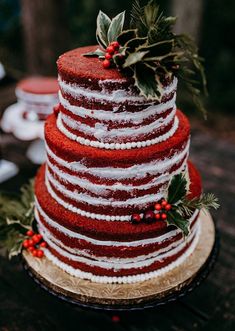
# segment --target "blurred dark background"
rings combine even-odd
[[[27,73],[32,74],[56,74],[55,61],[59,55],[69,49],[95,43],[96,16],[100,8],[111,16],[123,10],[131,7],[131,0],[65,0],[0,0],[0,60],[12,74],[19,78]],[[209,109],[214,112],[222,112],[226,115],[234,113],[235,95],[235,81],[234,77],[235,67],[235,40],[233,36],[233,28],[235,24],[235,2],[231,0],[196,0],[157,0],[161,7],[167,14],[180,16],[176,28],[177,32],[189,32],[196,40],[200,48],[200,53],[205,59],[205,63],[208,80],[210,96],[207,101]]]

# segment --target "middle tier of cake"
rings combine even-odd
[[[51,196],[60,204],[79,215],[95,219],[111,221],[129,221],[134,212],[139,212],[151,206],[165,196],[169,182],[173,175],[179,174],[185,170],[188,158],[190,135],[190,129],[188,120],[181,112],[177,110],[177,118],[179,122],[179,127],[173,136],[163,142],[143,148],[139,148],[127,150],[105,150],[83,145],[69,139],[56,127],[56,117],[52,114],[48,119],[45,128],[46,149],[48,158],[45,179],[47,188]]]

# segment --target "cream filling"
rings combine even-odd
[[[61,193],[65,196],[77,202],[86,204],[94,206],[119,207],[125,208],[131,206],[144,206],[149,203],[153,203],[159,200],[165,196],[166,186],[160,189],[157,194],[149,194],[138,197],[131,198],[123,200],[107,199],[103,197],[94,197],[84,193],[77,193],[77,190],[71,191],[69,190],[63,185],[59,182],[46,170],[46,175],[45,179],[46,185],[52,189],[50,183]]]
[[[118,112],[120,113],[115,112],[115,108],[113,111],[107,111],[99,109],[97,110],[92,110],[77,106],[71,105],[69,101],[62,96],[61,92],[59,92],[59,98],[61,105],[75,115],[85,118],[93,118],[102,121],[110,121],[116,123],[128,123],[141,124],[144,120],[157,114],[163,113],[167,110],[175,107],[176,93],[174,94],[173,98],[165,103],[161,103],[157,105],[152,105],[138,112]]]
[[[162,275],[181,265],[194,251],[198,243],[199,238],[201,229],[200,228],[200,222],[199,225],[198,230],[194,239],[190,246],[178,259],[171,263],[166,266],[154,271],[130,276],[111,277],[109,276],[98,276],[93,274],[89,272],[85,272],[74,268],[62,262],[49,251],[50,250],[45,249],[45,254],[49,260],[62,269],[73,276],[83,279],[87,279],[93,282],[102,283],[132,283],[139,282],[151,279]]]
[[[130,185],[124,184],[120,182],[116,182],[115,184],[108,185],[104,184],[100,184],[94,183],[84,178],[79,178],[78,176],[74,176],[61,170],[56,166],[51,163],[48,158],[47,162],[47,166],[51,172],[55,174],[65,183],[70,183],[74,185],[78,185],[78,186],[91,192],[97,194],[108,194],[112,191],[123,191],[130,192],[134,190],[146,190],[158,185],[160,185],[169,182],[172,176],[173,176],[184,171],[186,166],[186,162],[182,163],[181,167],[171,173],[172,174],[166,173],[154,178],[146,184],[140,185]]]
[[[41,224],[38,211],[47,223],[49,225],[60,232],[71,238],[74,238],[79,240],[83,240],[92,244],[97,245],[105,246],[126,247],[134,247],[142,245],[144,246],[165,241],[166,240],[172,238],[180,233],[181,230],[175,229],[157,237],[139,240],[131,241],[122,241],[98,240],[68,229],[67,228],[52,220],[44,211],[40,205],[36,197],[35,198],[35,206],[36,204],[35,213],[35,217],[38,223]],[[189,226],[195,220],[199,213],[197,209],[189,220]]]
[[[134,142],[118,143],[105,143],[97,141],[86,139],[80,136],[78,136],[69,131],[63,124],[61,118],[61,113],[59,113],[57,119],[57,128],[67,137],[71,140],[75,141],[80,144],[93,147],[105,149],[113,149],[120,150],[136,148],[140,148],[148,146],[162,142],[168,139],[172,136],[173,136],[176,131],[178,128],[179,124],[179,120],[177,116],[175,118],[174,123],[170,130],[166,133],[156,138],[143,141]]]
[[[127,263],[126,261],[120,261],[112,262],[92,260],[85,257],[79,256],[69,253],[58,246],[51,241],[48,242],[49,246],[55,250],[56,252],[72,261],[77,262],[83,263],[92,267],[98,267],[110,270],[110,269],[119,270],[124,270],[142,268],[147,267],[151,265],[156,262],[164,260],[178,253],[183,250],[193,237],[197,228],[194,232],[193,232],[184,240],[177,246],[166,252],[158,256],[149,257],[144,260],[138,261],[137,259],[133,258],[131,262]]]
[[[100,256],[95,255],[90,253],[89,249],[82,249],[84,250],[69,247],[53,236],[40,221],[38,223],[39,227],[39,231],[42,235],[44,240],[46,241],[49,246],[56,250],[58,248],[63,249],[74,256],[81,256],[89,259],[94,260],[101,262],[103,261],[111,263],[133,263],[146,260],[153,257],[156,257],[173,249],[186,241],[182,238],[169,244],[165,247],[158,249],[155,251],[145,255],[141,255],[133,257],[128,258]],[[190,234],[191,238],[196,232],[197,228],[197,224],[195,224]]]
[[[47,180],[45,181],[48,193],[50,194],[53,199],[57,201],[57,203],[64,207],[66,209],[76,214],[78,214],[85,217],[95,219],[109,221],[127,221],[131,220],[131,216],[129,215],[115,216],[111,216],[102,214],[98,214],[87,212],[81,209],[76,207],[69,203],[68,203],[55,194]]]
[[[70,118],[70,117],[62,113],[60,115],[62,121],[70,128],[74,130],[79,130],[79,131],[93,136],[97,139],[101,141],[105,141],[107,139],[113,139],[114,142],[116,138],[131,138],[155,132],[160,128],[167,126],[174,118],[176,113],[176,107],[174,107],[173,111],[165,118],[158,119],[147,125],[143,125],[137,128],[121,127],[123,128],[109,130],[107,125],[102,123],[98,123],[93,127],[92,127]]]
[[[60,165],[72,171],[85,173],[90,174],[99,178],[104,178],[118,180],[122,180],[136,178],[140,179],[146,177],[147,174],[152,175],[162,173],[166,173],[173,165],[177,165],[188,154],[190,143],[189,139],[184,149],[179,152],[177,152],[170,158],[165,158],[162,160],[155,160],[148,163],[136,164],[130,167],[126,168],[102,167],[86,167],[82,161],[75,162],[70,162],[66,161],[59,157],[54,154],[47,144],[46,145],[47,154],[55,161]]]
[[[108,101],[119,103],[127,102],[138,103],[146,103],[146,98],[139,96],[125,90],[114,90],[111,92],[104,88],[102,91],[96,91],[84,88],[76,84],[67,83],[62,80],[60,76],[58,76],[58,80],[61,90],[66,93],[70,95],[76,99],[78,99],[82,96],[89,99],[93,99],[98,100],[104,103]],[[173,82],[164,89],[163,96],[167,95],[175,91],[177,86],[177,78],[174,78]]]

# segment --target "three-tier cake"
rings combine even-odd
[[[190,138],[190,126],[186,117],[176,106],[177,79],[173,78],[165,82],[161,101],[147,99],[139,94],[133,83],[133,79],[126,76],[115,68],[105,69],[97,58],[85,57],[85,53],[93,51],[98,47],[92,46],[75,49],[64,54],[57,61],[60,87],[59,97],[60,103],[55,109],[54,114],[48,117],[45,127],[47,161],[38,172],[35,184],[35,195],[36,203],[35,214],[39,231],[49,246],[45,250],[46,257],[59,267],[74,276],[95,282],[112,283],[129,283],[146,280],[163,274],[181,264],[194,250],[200,234],[200,226],[199,211],[196,209],[189,218],[189,233],[186,237],[180,229],[160,218],[150,222],[146,221],[133,222],[133,213],[143,217],[144,213],[158,202],[167,198],[169,184],[175,175],[182,174],[188,179],[188,199],[198,198],[201,194],[201,179],[193,164],[188,161]]]

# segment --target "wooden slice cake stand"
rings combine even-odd
[[[33,258],[27,251],[23,251],[23,258],[25,267],[36,282],[50,293],[64,300],[87,308],[109,310],[128,310],[150,308],[175,300],[191,291],[205,279],[215,262],[218,251],[218,240],[212,218],[209,214],[202,211],[200,216],[201,228],[200,238],[193,253],[179,266],[161,276],[156,277],[147,281],[130,284],[109,284],[95,283],[90,281],[77,278],[70,275],[53,264],[45,257],[42,259]]]

